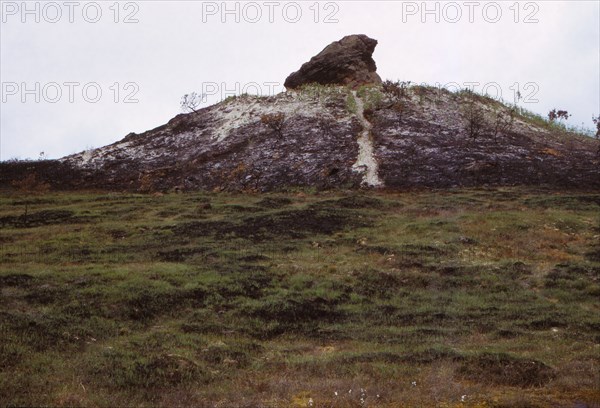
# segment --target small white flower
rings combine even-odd
[[[378,398],[380,398],[380,395],[378,394],[375,396]]]
[[[468,395],[462,395],[461,398],[461,402],[465,402],[465,400],[467,396]]]
[[[415,381],[414,380],[411,384],[413,387],[417,385],[417,382]]]
[[[336,390],[334,393],[335,396],[338,396],[338,392]]]
[[[308,405],[310,407],[312,407],[314,403],[312,398],[309,398]]]
[[[348,392],[350,395],[352,393],[352,389],[351,388]]]

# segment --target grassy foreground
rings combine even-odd
[[[0,203],[0,401],[2,405],[101,406],[332,407],[591,407],[600,406],[600,193],[559,193],[525,188],[402,193],[301,193],[255,195],[203,194],[144,195],[85,193],[52,193],[41,196],[1,195]]]

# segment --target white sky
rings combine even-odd
[[[92,147],[98,147],[117,141],[130,132],[140,133],[165,123],[180,112],[179,102],[183,94],[204,89],[214,93],[207,102],[215,103],[230,90],[257,92],[249,83],[260,84],[262,94],[269,94],[269,83],[276,82],[280,91],[286,76],[330,43],[346,35],[362,33],[379,40],[374,56],[380,77],[432,84],[479,82],[478,91],[487,83],[498,83],[505,100],[513,100],[515,82],[520,84],[520,93],[531,100],[521,105],[544,116],[551,108],[565,109],[574,114],[567,123],[592,127],[591,117],[600,113],[600,1],[470,2],[427,2],[426,7],[434,13],[423,15],[424,2],[381,1],[291,2],[284,1],[230,2],[174,1],[124,1],[70,2],[66,0],[53,2],[28,1],[25,12],[22,1],[0,1],[0,79],[2,83],[0,138],[0,161],[15,158],[37,158],[42,150],[48,158],[57,158]],[[87,83],[88,99],[94,99],[96,86],[103,92],[98,102],[85,101],[82,89]],[[132,92],[137,103],[124,103],[124,98]],[[97,23],[87,22],[95,19],[97,8],[102,12]],[[115,84],[119,84],[120,92],[115,103]],[[435,22],[435,7],[439,10],[439,22]],[[297,22],[293,23],[298,9],[302,11]],[[124,23],[126,16],[139,22]],[[72,104],[69,100],[70,88],[74,91]],[[234,12],[223,15],[225,6]],[[323,22],[329,14],[333,22]]]

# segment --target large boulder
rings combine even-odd
[[[359,35],[350,35],[330,44],[317,55],[311,58],[311,60],[303,64],[299,70],[289,75],[283,85],[288,89],[295,89],[309,83],[345,85],[355,88],[367,84],[379,84],[383,81],[376,72],[376,65],[372,55],[378,41],[365,35]]]

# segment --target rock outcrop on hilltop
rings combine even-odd
[[[353,70],[337,70],[334,64],[326,86],[307,80],[315,76],[305,75],[302,87],[269,97],[239,96],[191,113],[178,115],[166,124],[141,134],[130,134],[116,143],[52,161],[0,164],[0,187],[5,188],[31,174],[40,182],[50,184],[53,188],[74,189],[99,188],[113,190],[151,191],[192,190],[231,190],[264,191],[301,187],[322,189],[337,188],[432,188],[528,185],[568,188],[600,189],[600,142],[590,137],[571,133],[517,108],[504,105],[492,99],[466,92],[452,93],[442,89],[402,84],[379,83],[378,77],[357,89],[352,88],[362,76],[343,75]],[[359,41],[366,46],[357,54],[375,76],[375,66],[367,64],[376,43],[365,36],[349,36],[331,49]],[[315,75],[320,69],[305,68]],[[321,61],[325,58],[317,56],[310,61]],[[338,80],[345,85],[332,85]]]
[[[377,68],[372,56],[378,41],[361,34],[347,36],[329,45],[309,61],[303,64],[299,70],[289,75],[285,81],[284,86],[288,89],[296,89],[306,84],[315,83],[323,85],[342,85],[356,88],[362,85],[383,83],[376,72]]]

